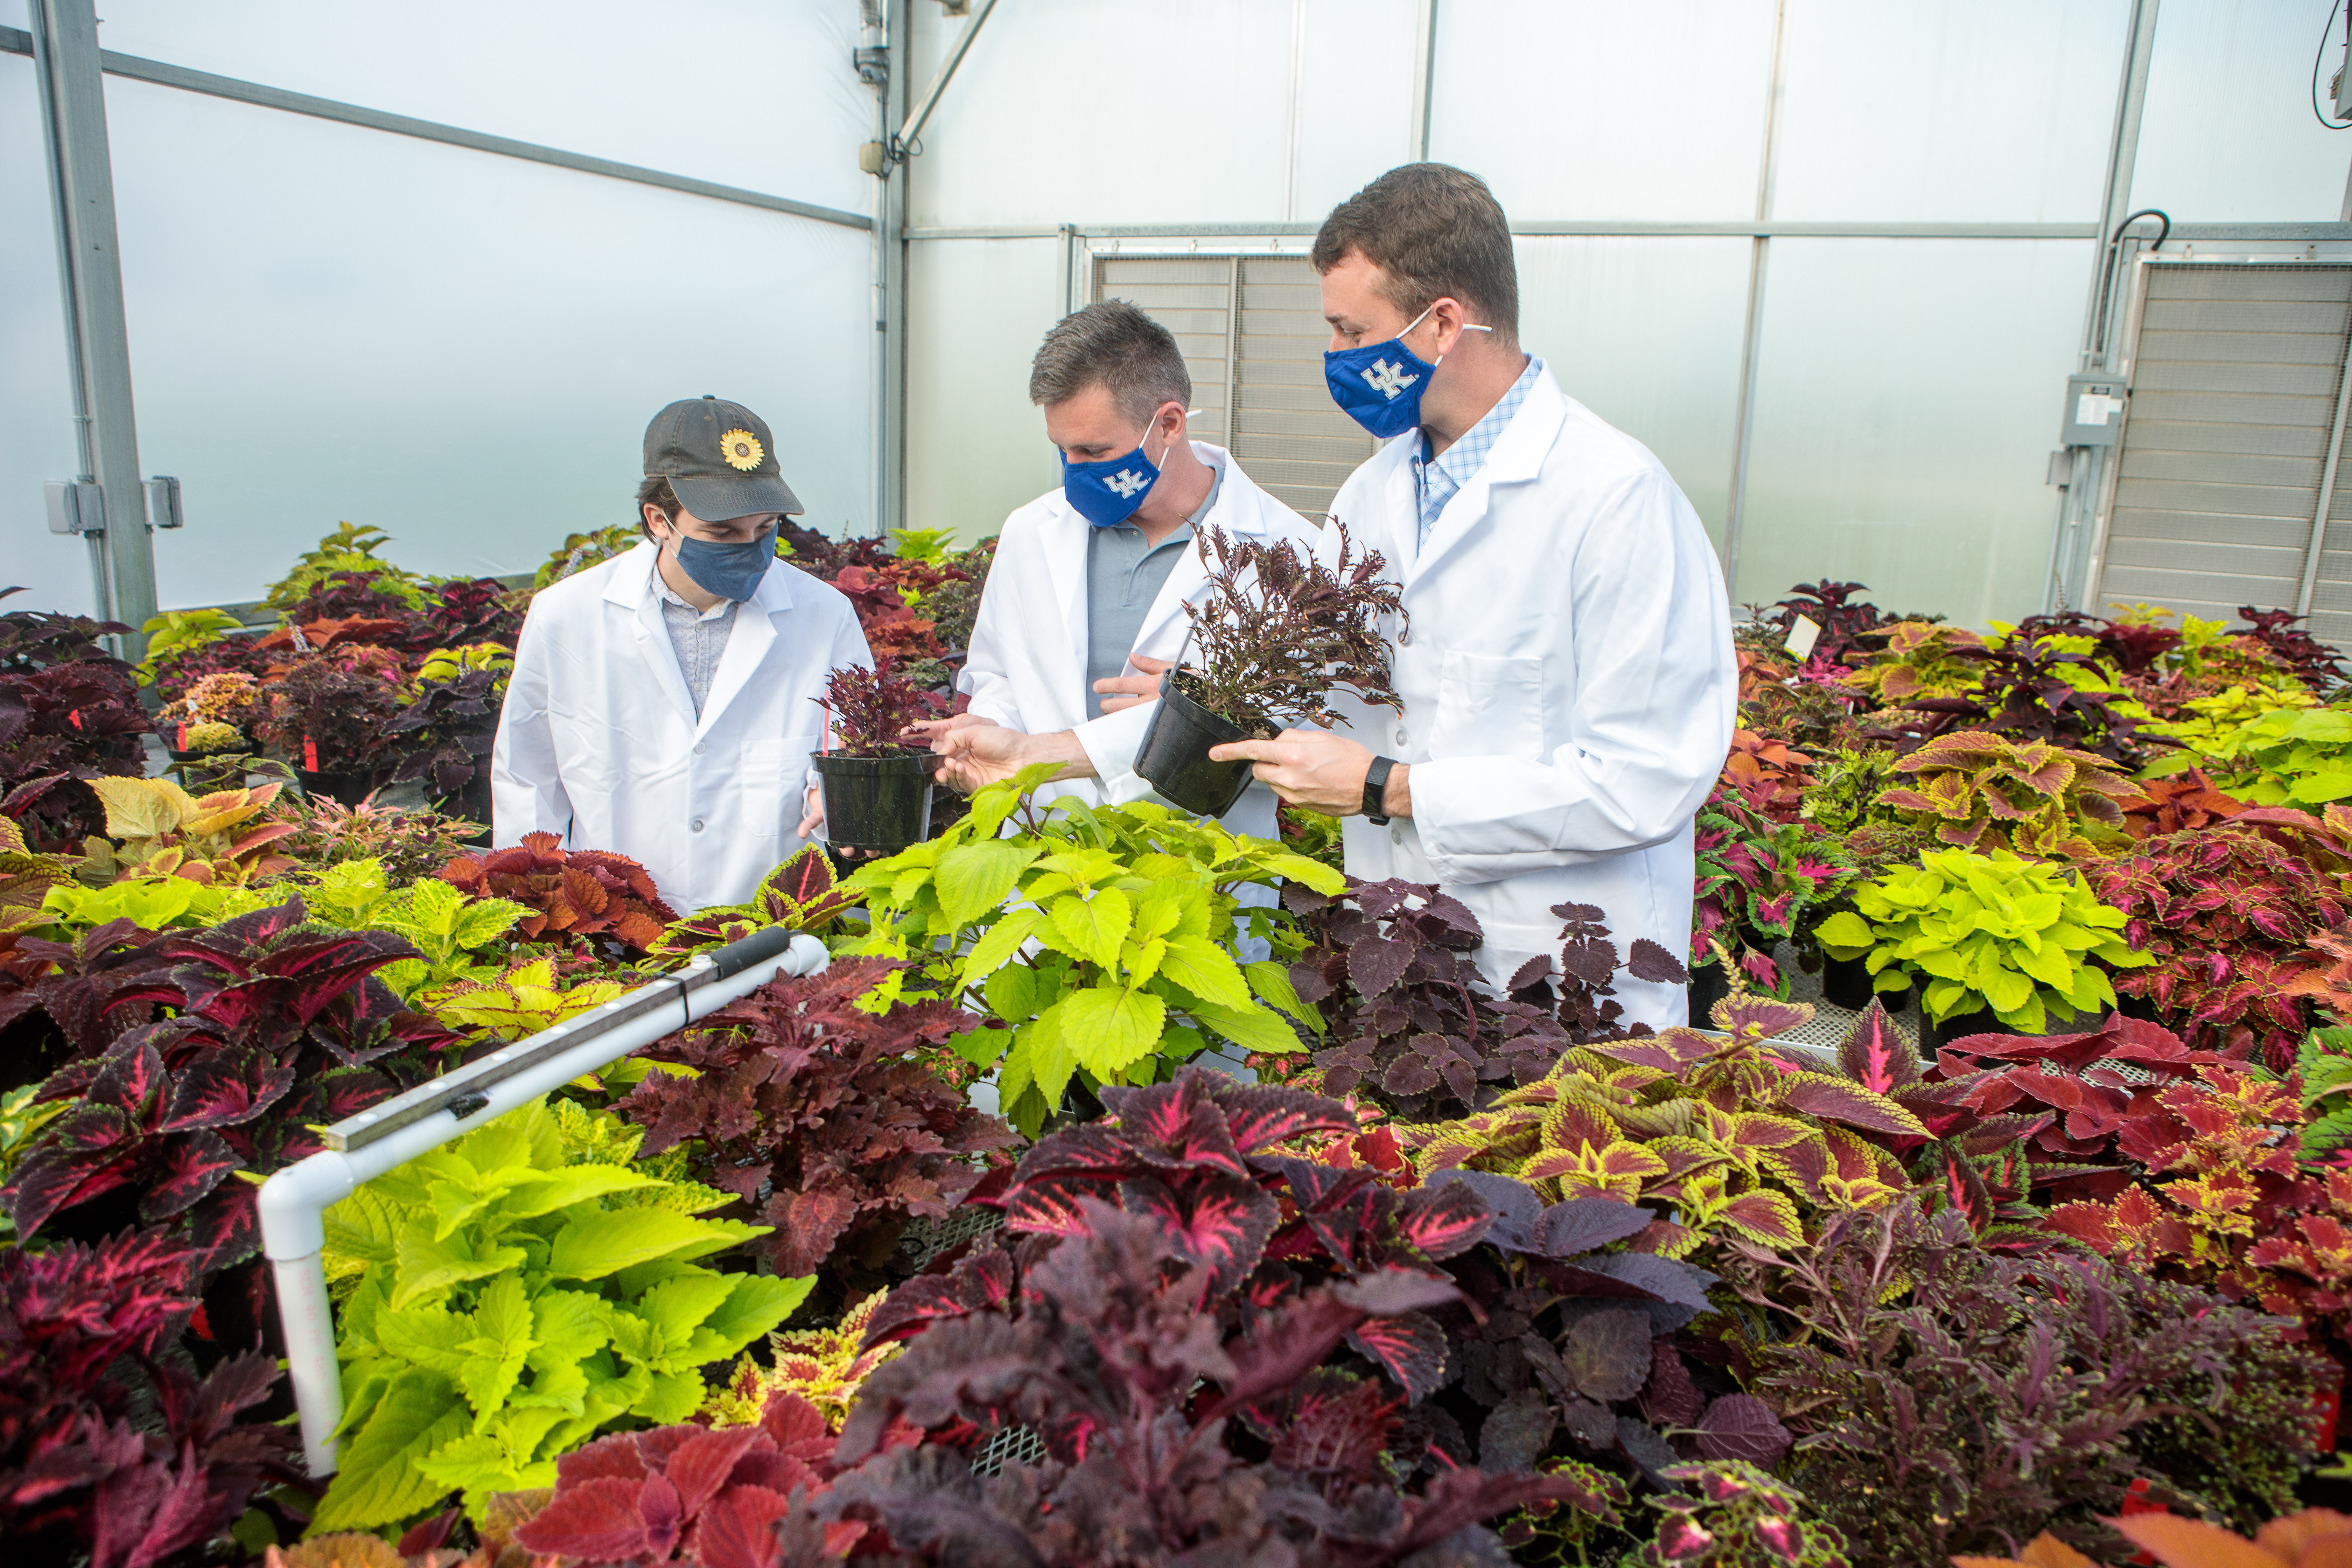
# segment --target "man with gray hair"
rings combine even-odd
[[[1316,528],[1253,483],[1225,450],[1184,436],[1192,383],[1173,335],[1129,302],[1105,300],[1072,314],[1051,329],[1034,359],[1029,391],[1063,459],[1064,484],[1012,513],[1004,522],[958,686],[971,697],[968,713],[921,727],[946,758],[941,776],[967,792],[1044,760],[1065,764],[1055,789],[1096,804],[1150,796],[1131,765],[1157,700],[1158,679],[1181,649],[1189,624],[1184,605],[1201,600],[1208,571],[1200,539],[1213,527],[1239,541],[1289,541],[1304,553],[1312,549]],[[1270,789],[1255,784],[1223,820],[1236,832],[1275,836],[1276,802]]]

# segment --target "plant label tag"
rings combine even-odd
[[[79,709],[69,710],[69,721],[73,728],[79,730],[84,728]]]
[[[1784,644],[1785,649],[1801,660],[1809,658],[1819,638],[1822,627],[1811,618],[1800,614],[1795,618],[1793,626]]]
[[[181,723],[176,726],[176,749],[184,752],[187,750],[187,727],[184,723]]]
[[[307,771],[316,773],[320,771],[317,746],[314,738],[306,734],[303,742],[304,766]]]

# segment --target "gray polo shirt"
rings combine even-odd
[[[1205,499],[1185,522],[1154,546],[1131,521],[1089,529],[1087,607],[1088,634],[1085,694],[1088,718],[1102,717],[1102,694],[1093,689],[1096,680],[1121,676],[1147,614],[1177,562],[1216,502],[1223,477],[1222,467],[1212,461],[1213,484]]]

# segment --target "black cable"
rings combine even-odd
[[[2352,130],[2352,121],[2339,124],[2328,119],[2321,108],[2318,85],[2321,68],[2333,29],[2336,12],[2342,7],[2343,0],[2336,0],[2332,5],[2329,16],[2324,26],[2312,72],[2311,96],[2314,113],[2324,127],[2332,131]],[[2347,37],[2352,38],[2352,23],[2347,23]]]
[[[2163,226],[2149,249],[2158,249],[2168,237],[2170,225],[2168,215],[2159,208],[2137,210],[2121,221],[2108,238],[2103,251],[2100,291],[2084,347],[2084,353],[2098,353],[2104,366],[2104,349],[2113,285],[2113,268],[2124,233],[2135,223],[2147,216],[2157,217]]]

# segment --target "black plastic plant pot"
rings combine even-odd
[[[1687,992],[1689,1026],[1697,1028],[1715,1028],[1711,1012],[1714,1005],[1730,995],[1730,985],[1720,963],[1711,961],[1691,969]]]
[[[1205,709],[1178,688],[1171,671],[1160,682],[1160,700],[1135,759],[1134,771],[1171,803],[1202,816],[1220,817],[1234,807],[1252,781],[1254,764],[1248,761],[1217,762],[1207,756],[1213,747],[1252,738],[1248,732]]]
[[[347,806],[360,805],[376,785],[373,773],[317,771],[297,768],[293,772],[304,795],[310,798],[327,798]]]
[[[1843,959],[1827,957],[1822,970],[1822,994],[1824,1000],[1835,1005],[1853,1011],[1864,1010],[1873,994],[1873,976],[1868,973],[1865,958]]]
[[[813,754],[812,763],[821,780],[824,807],[826,838],[834,847],[896,851],[929,837],[936,773],[944,759],[938,754],[926,752],[873,757]]]

